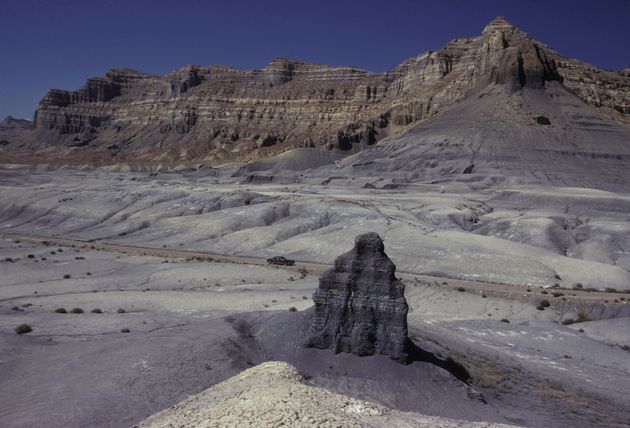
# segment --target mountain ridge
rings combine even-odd
[[[623,124],[630,124],[630,77],[622,72],[605,71],[575,60],[564,57],[511,24],[504,18],[498,17],[487,25],[479,37],[455,38],[438,51],[430,51],[409,59],[383,74],[348,66],[334,67],[278,57],[262,69],[240,70],[227,66],[206,66],[186,65],[162,76],[121,68],[110,69],[103,77],[90,78],[78,91],[50,90],[41,100],[34,119],[34,129],[11,138],[0,155],[0,160],[26,160],[35,163],[57,159],[61,162],[98,165],[135,161],[148,163],[177,162],[200,162],[216,165],[233,162],[248,162],[297,148],[318,147],[336,151],[344,155],[355,153],[440,113],[446,108],[480,92],[490,84],[504,85],[511,93],[526,87],[540,89],[548,82],[557,81],[588,104]]]

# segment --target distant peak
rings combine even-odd
[[[310,65],[313,65],[303,61],[284,58],[275,58],[264,68],[271,70],[279,69],[283,69],[292,70],[299,67]]]
[[[7,115],[1,123],[5,124],[12,123],[29,123],[31,122],[27,119],[21,118],[17,118],[10,115]]]
[[[107,71],[105,74],[106,77],[120,76],[139,77],[147,77],[152,76],[151,74],[142,72],[134,69],[123,67],[118,68],[113,68]]]
[[[516,27],[511,23],[504,17],[502,16],[498,16],[493,20],[485,27],[483,32],[486,33],[486,32],[495,30],[500,29],[512,29]]]

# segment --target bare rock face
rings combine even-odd
[[[336,259],[333,267],[322,274],[318,290],[314,294],[315,312],[312,322],[312,337],[307,341],[307,346],[323,349],[331,349],[334,353],[343,352],[364,356],[379,354],[386,355],[400,362],[407,362],[409,355],[409,341],[407,337],[407,317],[408,307],[404,294],[404,284],[395,277],[396,266],[385,253],[382,239],[375,233],[367,233],[356,237],[354,248]]]
[[[504,17],[499,17],[485,27],[481,37],[481,50],[484,54],[479,56],[479,64],[478,69],[480,76],[479,83],[483,86],[492,83],[505,84],[514,91],[523,87],[542,88],[546,81],[560,81],[555,58],[545,49],[528,35],[512,25]]]
[[[224,66],[185,66],[164,76],[157,76],[126,69],[113,69],[101,77],[88,79],[84,87],[76,91],[52,90],[41,100],[34,120],[35,129],[27,132],[24,158],[37,164],[39,156],[47,163],[54,159],[81,163],[109,164],[129,161],[151,163],[201,161],[208,164],[222,164],[234,161],[250,161],[300,147],[320,147],[350,154],[371,146],[380,140],[406,130],[408,126],[429,119],[448,107],[480,92],[489,85],[503,85],[513,92],[526,88],[542,89],[550,81],[559,82],[586,102],[619,122],[630,123],[630,74],[626,71],[605,71],[559,54],[500,17],[487,25],[480,36],[454,39],[438,51],[430,51],[406,61],[386,73],[374,73],[351,67],[335,67],[285,59],[276,59],[261,70],[239,70]]]

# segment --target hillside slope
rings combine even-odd
[[[586,187],[626,192],[630,189],[630,177],[627,172],[630,159],[630,128],[619,124],[587,104],[557,82],[548,82],[543,89],[526,88],[516,93],[509,93],[503,85],[491,85],[478,95],[449,108],[440,115],[412,128],[398,136],[392,137],[365,151],[345,159],[324,174],[382,177],[392,177],[405,180],[459,180],[511,184],[544,184],[557,186]],[[471,174],[468,179],[461,174]]]

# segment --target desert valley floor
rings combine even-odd
[[[498,184],[473,175],[457,175],[441,182],[402,181],[313,175],[257,183],[232,171],[190,168],[163,173],[61,170],[51,172],[13,166],[0,171],[0,366],[1,426],[128,426],[255,365],[270,360],[288,361],[306,376],[308,384],[382,405],[393,410],[467,420],[534,426],[624,426],[629,423],[630,329],[630,260],[623,245],[630,233],[629,194],[592,189],[564,188],[515,182]],[[383,357],[360,357],[301,347],[319,275],[339,255],[350,248],[356,234],[378,231],[405,284],[410,338],[430,355],[405,366]],[[293,267],[267,265],[265,259],[278,254],[298,260]],[[15,335],[14,328],[24,322],[34,328],[28,335]]]

